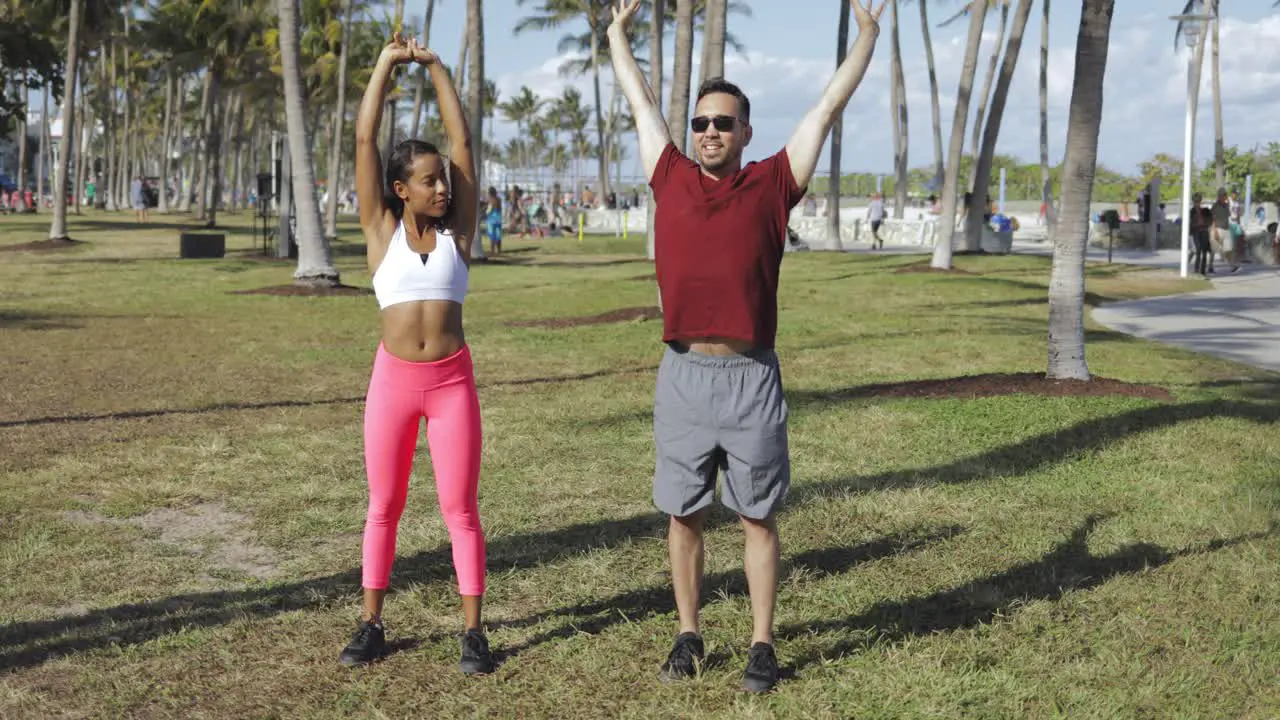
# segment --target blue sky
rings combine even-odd
[[[1112,31],[1100,145],[1100,162],[1126,173],[1157,151],[1181,156],[1185,114],[1186,52],[1174,53],[1171,15],[1181,9],[1182,0],[1118,0]],[[746,57],[730,55],[725,73],[752,96],[755,139],[745,155],[755,160],[779,149],[805,110],[816,100],[834,68],[837,5],[830,0],[746,0],[753,17],[731,16],[730,29],[746,47]],[[1280,139],[1280,9],[1272,9],[1272,0],[1231,0],[1223,4],[1221,61],[1226,142],[1248,147]],[[558,94],[565,85],[577,85],[590,100],[590,78],[563,78],[556,73],[558,31],[513,36],[514,23],[539,4],[536,0],[488,0],[485,4],[486,74],[495,79],[504,98],[527,84],[542,95]],[[846,110],[844,168],[880,172],[892,172],[888,71],[888,16],[869,73]],[[1035,163],[1038,155],[1038,54],[1041,10],[1038,2],[1029,24],[997,150]],[[1081,1],[1054,0],[1050,24],[1050,158],[1059,161],[1063,146]],[[912,166],[928,165],[932,158],[931,116],[918,9],[914,1],[902,4],[902,44],[909,101],[909,159]],[[950,128],[966,21],[937,29],[936,24],[960,7],[959,0],[935,0],[929,7],[942,99],[944,143]],[[463,0],[438,0],[431,45],[449,61],[457,56],[466,11]],[[1197,158],[1212,152],[1212,112],[1206,71],[1201,95],[1196,148]],[[998,25],[998,15],[990,12],[979,70],[984,68]],[[409,0],[406,13],[421,18],[426,0]],[[495,129],[499,141],[513,135],[515,129],[500,123]],[[612,81],[606,70],[601,79],[606,102]]]

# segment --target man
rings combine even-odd
[[[142,176],[136,176],[132,182],[130,188],[130,202],[135,214],[136,223],[148,222],[148,213],[146,200],[144,194],[144,182]]]
[[[771,642],[780,546],[774,517],[787,492],[790,480],[785,404],[774,346],[776,327],[778,272],[787,237],[788,213],[802,198],[829,130],[862,79],[877,41],[879,13],[853,0],[859,36],[818,103],[804,117],[782,152],[743,167],[741,154],[752,138],[749,101],[737,86],[715,77],[701,87],[691,123],[695,162],[676,150],[658,105],[633,56],[626,31],[641,0],[619,0],[608,33],[613,69],[634,116],[640,156],[657,204],[654,232],[657,276],[664,312],[664,340],[668,345],[658,372],[654,417],[657,458],[653,491],[655,505],[670,516],[668,542],[680,631],[661,671],[665,680],[694,676],[705,652],[699,626],[699,600],[703,571],[703,532],[719,469],[725,473],[721,502],[740,516],[746,539],[744,563],[751,599],[753,630],[743,685],[752,692],[769,691],[778,681],[778,664]]]
[[[886,216],[885,202],[882,193],[877,192],[872,195],[867,211],[867,218],[870,224],[872,235],[871,249],[883,248],[883,240],[879,234],[879,230]]]
[[[1232,212],[1231,203],[1226,188],[1219,187],[1216,200],[1211,209],[1212,227],[1212,249],[1214,253],[1221,253],[1222,259],[1229,264],[1231,268],[1230,272],[1235,274],[1239,269],[1235,247],[1234,237],[1231,232]],[[1212,273],[1212,258],[1209,265]]]

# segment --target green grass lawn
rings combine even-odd
[[[675,629],[661,517],[651,509],[651,401],[662,326],[654,320],[552,329],[507,323],[654,305],[655,288],[640,238],[507,239],[507,261],[475,266],[466,311],[486,426],[480,504],[489,543],[489,637],[504,659],[496,676],[466,680],[456,670],[460,618],[446,533],[436,506],[424,437],[403,522],[385,622],[398,651],[375,667],[349,672],[335,663],[358,618],[360,543],[366,500],[361,434],[362,400],[378,335],[373,297],[279,297],[235,292],[290,282],[292,265],[253,257],[249,218],[226,216],[230,252],[224,260],[177,260],[177,219],[135,227],[125,215],[90,214],[71,220],[71,234],[87,245],[48,253],[0,252],[0,700],[0,717],[863,717],[1274,717],[1280,710],[1280,544],[1273,521],[1280,506],[1280,376],[1089,327],[1087,356],[1096,375],[1166,388],[1176,400],[1012,395],[979,399],[887,399],[864,391],[868,385],[982,373],[1042,371],[1045,366],[1048,259],[1014,256],[957,258],[970,276],[891,272],[922,257],[797,252],[784,261],[778,343],[790,406],[794,486],[780,523],[784,550],[776,645],[788,679],[767,698],[737,691],[750,631],[738,526],[720,513],[708,535],[704,622],[711,664],[697,681],[667,686],[656,679]],[[1203,288],[1164,271],[1100,265],[1089,268],[1090,303]],[[335,253],[345,284],[369,286],[359,233],[347,224]],[[47,217],[0,218],[0,245],[38,240],[48,232]]]

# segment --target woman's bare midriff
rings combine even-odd
[[[707,355],[722,356],[747,353],[755,347],[752,343],[740,339],[716,337],[702,337],[698,338],[685,338],[677,339],[676,342],[694,352]]]
[[[401,303],[388,307],[381,312],[383,345],[393,356],[409,362],[432,362],[444,359],[458,352],[465,344],[462,319],[462,304],[450,301],[437,300]]]

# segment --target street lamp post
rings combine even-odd
[[[1190,248],[1190,221],[1192,189],[1193,150],[1199,78],[1199,68],[1195,65],[1196,49],[1203,25],[1212,16],[1205,14],[1182,14],[1171,18],[1181,25],[1183,38],[1188,51],[1186,109],[1182,190],[1182,209],[1180,227],[1181,252],[1180,265],[1180,275],[1184,278],[1188,276],[1188,256]]]

